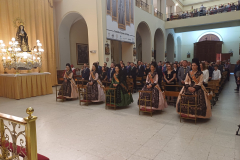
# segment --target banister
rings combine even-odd
[[[37,149],[36,123],[37,117],[32,115],[34,111],[33,107],[28,107],[30,108],[27,108],[26,112],[29,116],[25,118],[22,118],[2,113],[0,113],[0,152],[0,160],[20,159],[21,156],[23,159],[34,160],[38,160]],[[16,130],[17,125],[20,131]],[[8,120],[8,124],[4,123],[7,122]]]
[[[28,124],[27,123],[24,119],[25,118],[22,118],[10,115],[2,113],[0,113],[0,119],[6,120],[12,122],[24,125]]]

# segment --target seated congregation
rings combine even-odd
[[[175,14],[171,13],[169,18],[168,21],[170,20],[170,21],[178,19],[184,19],[188,18],[204,16],[217,14],[222,13],[228,12],[239,11],[240,9],[240,1],[233,3],[222,4],[209,7],[205,7],[202,5],[198,8],[193,9],[193,6],[191,10],[177,13]]]
[[[79,98],[80,102],[89,103],[102,102],[106,102],[106,109],[109,107],[125,107],[130,105],[133,101],[132,94],[139,92],[139,97],[137,101],[139,108],[139,112],[147,112],[152,114],[155,111],[161,111],[168,107],[168,104],[173,104],[176,108],[176,112],[183,118],[193,119],[202,118],[206,119],[211,118],[212,114],[211,109],[216,103],[221,90],[225,82],[229,80],[228,61],[224,64],[219,61],[215,63],[211,62],[201,62],[197,59],[193,59],[192,63],[185,60],[184,61],[172,63],[168,62],[153,62],[149,64],[138,61],[138,65],[132,62],[128,62],[126,67],[122,60],[116,66],[113,62],[109,69],[106,62],[103,66],[99,66],[98,62],[93,63],[91,71],[86,63],[81,70],[71,67],[70,64],[66,64],[66,69],[63,78],[63,82],[58,93],[58,98],[75,99]]]

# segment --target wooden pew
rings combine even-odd
[[[163,85],[165,96],[168,97],[172,97],[175,98],[173,97],[177,98],[178,97],[183,86],[181,85],[166,85],[166,83],[164,83],[164,87]],[[167,92],[166,87],[175,87],[176,88],[175,91],[168,91]],[[167,97],[167,101],[168,103],[172,103],[176,104],[177,101],[173,99],[171,100],[170,101]]]

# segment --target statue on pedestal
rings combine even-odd
[[[28,38],[27,34],[24,29],[24,25],[22,24],[20,24],[17,30],[16,36],[15,40],[16,39],[17,42],[18,40],[18,47],[22,49],[20,50],[23,52],[29,52]]]

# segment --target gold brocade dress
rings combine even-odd
[[[211,105],[210,101],[207,96],[207,93],[203,91],[204,90],[200,87],[203,85],[203,74],[201,71],[197,71],[194,75],[199,83],[196,84],[191,76],[191,74],[189,74],[192,73],[191,71],[187,73],[185,81],[185,85],[182,89],[178,97],[177,103],[176,106],[176,110],[180,115],[180,107],[181,109],[182,114],[186,116],[188,112],[188,107],[185,105],[180,106],[180,98],[184,104],[187,104],[189,100],[190,105],[191,104],[195,104],[195,98],[193,97],[184,97],[182,100],[180,94],[186,95],[189,94],[196,95],[198,96],[197,107],[197,112],[196,117],[198,118],[202,118],[206,119],[211,117],[212,116],[211,109]],[[195,117],[195,110],[194,108],[190,108],[189,111],[189,116],[191,117]],[[195,88],[195,92],[191,93],[188,89],[190,87],[191,87]]]
[[[75,83],[75,82],[72,77],[73,77],[73,72],[71,71],[66,71],[64,75],[64,81],[58,94],[60,96],[62,96],[68,99],[73,99],[78,98],[79,94],[78,93],[78,89]],[[65,80],[66,80],[68,81],[65,82]]]

